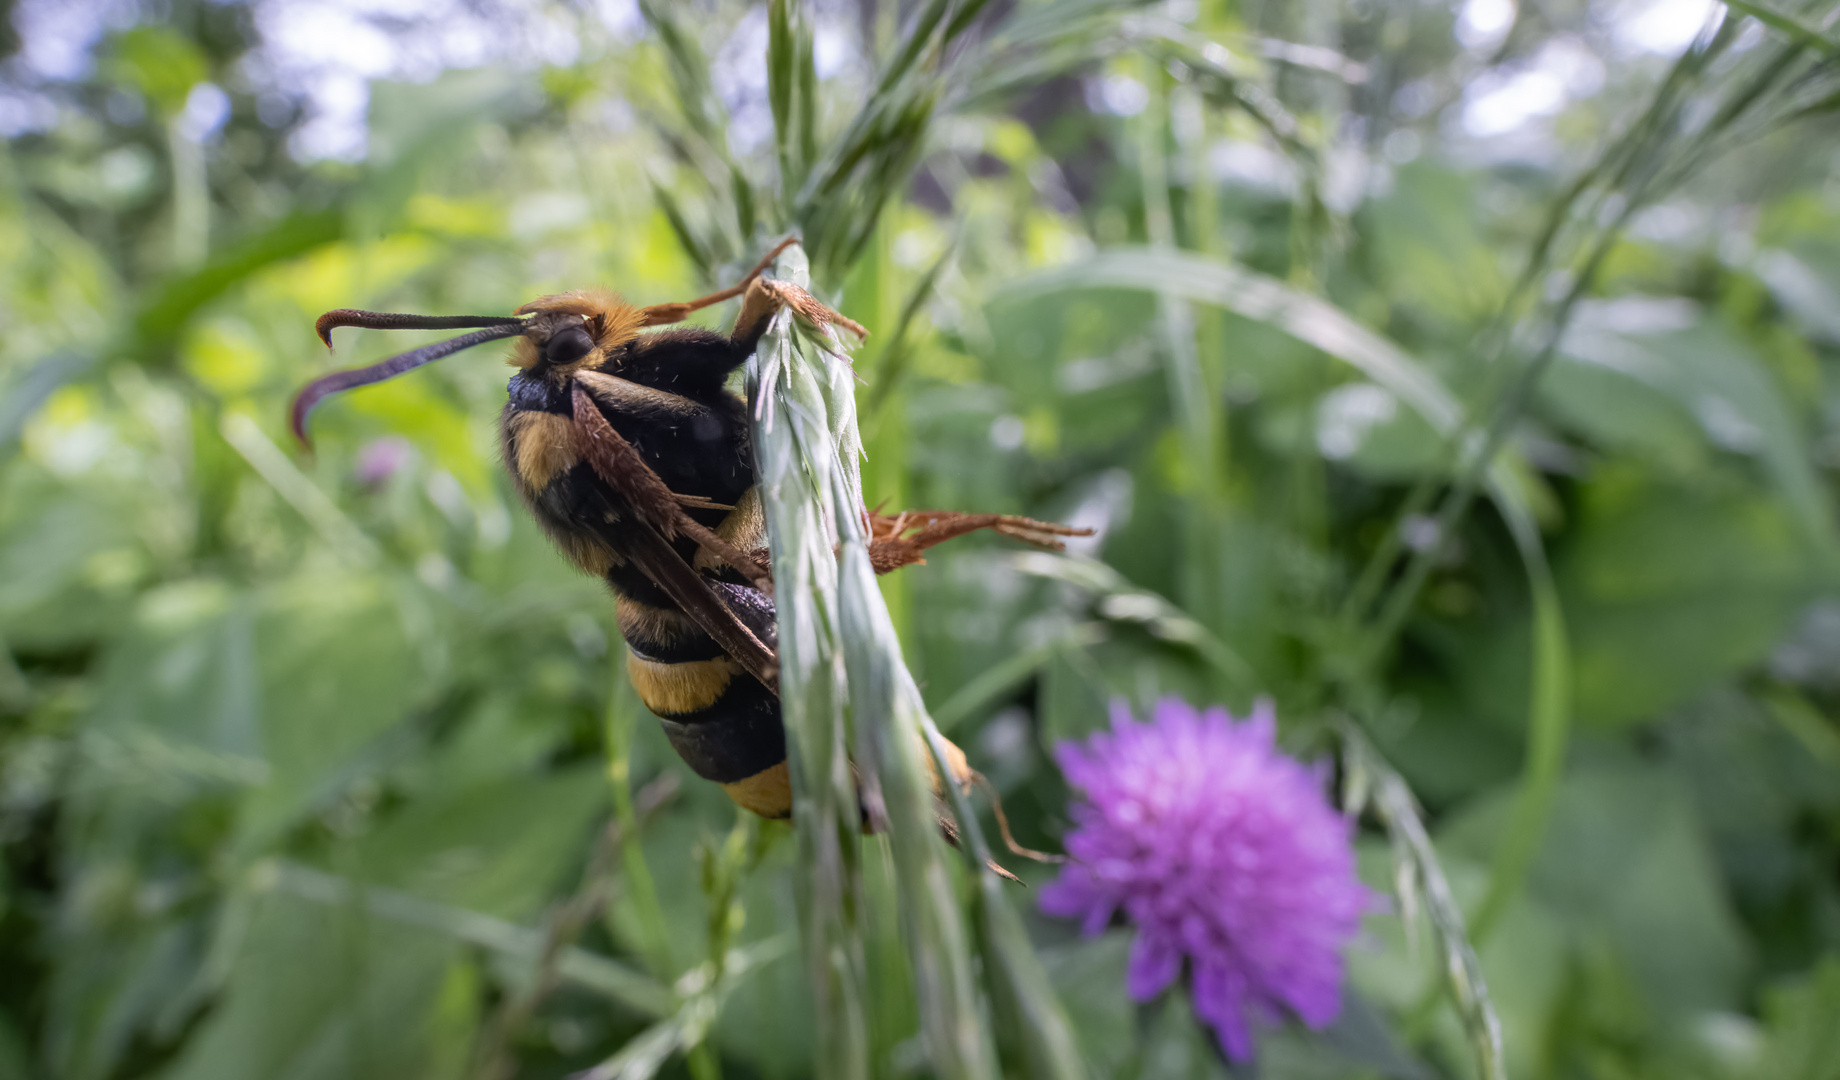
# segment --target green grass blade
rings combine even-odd
[[[767,51],[768,95],[775,126],[775,139],[782,197],[786,198],[802,186],[816,152],[815,109],[816,84],[812,22],[804,0],[772,0],[768,9],[769,42]]]
[[[291,862],[279,861],[257,866],[255,885],[316,903],[344,907],[356,900],[371,917],[435,930],[472,945],[510,956],[528,965],[540,959],[544,944],[544,933],[476,912],[446,905],[397,890],[363,883]],[[668,1016],[677,1010],[677,997],[669,987],[616,961],[573,946],[562,951],[555,970],[562,979],[648,1016]]]
[[[1354,367],[1404,401],[1439,432],[1453,431],[1464,413],[1458,399],[1412,357],[1329,302],[1234,263],[1189,252],[1114,247],[1082,261],[1031,275],[1000,293],[999,300],[1020,299],[1077,289],[1131,289],[1166,294],[1198,303],[1216,305],[1239,316],[1268,324]]]
[[[891,59],[879,73],[876,88],[845,130],[817,155],[804,183],[790,200],[792,218],[803,233],[813,261],[830,277],[840,277],[874,234],[883,206],[902,190],[926,146],[926,137],[947,81],[940,69],[951,46],[983,10],[989,0],[932,0],[914,18]]]
[[[1005,657],[965,683],[932,713],[935,722],[942,731],[948,731],[985,710],[1024,684],[1054,657],[1066,650],[1089,647],[1104,639],[1104,628],[1095,624],[1081,624],[1071,628],[1064,634],[1044,643]]]
[[[969,932],[959,908],[938,830],[938,817],[921,762],[915,701],[904,693],[899,645],[859,533],[846,539],[841,550],[844,640],[849,687],[865,804],[885,814],[895,870],[898,909],[916,985],[923,1035],[933,1067],[941,1077],[996,1077],[995,1048],[981,1012]]]
[[[1476,1055],[1477,1071],[1485,1080],[1507,1080],[1500,1022],[1467,932],[1462,911],[1453,896],[1423,822],[1422,815],[1405,781],[1391,768],[1352,723],[1342,725],[1343,767],[1348,787],[1366,791],[1366,803],[1386,829],[1393,844],[1398,873],[1396,890],[1403,919],[1412,920],[1420,905],[1431,922],[1444,964],[1444,985],[1449,989]]]
[[[616,677],[608,695],[603,728],[607,747],[609,785],[612,793],[616,820],[630,841],[621,845],[620,853],[625,889],[632,901],[644,937],[639,948],[652,970],[661,978],[669,978],[677,971],[673,958],[670,937],[652,875],[640,841],[640,817],[633,798],[631,779],[631,748],[639,717],[624,674],[624,665],[616,664]]]
[[[932,296],[940,276],[955,254],[961,237],[956,231],[942,253],[928,268],[915,285],[891,329],[886,330],[887,340],[873,376],[863,412],[871,418],[876,417],[900,383],[912,353],[911,328],[921,309]]]
[[[1249,663],[1200,623],[1162,596],[1132,583],[1111,566],[1092,560],[1043,552],[1029,552],[1016,557],[1015,564],[1022,572],[1067,583],[1095,597],[1094,612],[1107,620],[1138,625],[1155,638],[1190,649],[1202,659],[1231,687],[1249,696],[1266,685]]]
[[[674,5],[660,0],[639,0],[638,6],[645,20],[657,36],[664,51],[682,113],[686,124],[713,149],[726,157],[725,116],[710,77],[711,67],[696,40],[695,35],[678,20]]]
[[[1722,0],[1725,6],[1736,12],[1756,19],[1763,24],[1821,52],[1830,57],[1840,55],[1840,44],[1814,28],[1807,26],[1791,15],[1745,0]]]
[[[1536,526],[1519,501],[1498,504],[1514,508],[1506,520],[1528,573],[1532,604],[1531,684],[1525,761],[1507,828],[1496,850],[1488,887],[1470,922],[1471,941],[1481,943],[1496,925],[1501,914],[1520,893],[1542,844],[1562,777],[1571,713],[1571,656],[1563,612]]]
[[[358,568],[374,567],[382,561],[384,555],[376,543],[343,512],[335,501],[317,485],[246,415],[234,413],[225,415],[220,425],[220,434],[266,482],[310,524],[339,556]]]
[[[999,1031],[1007,1033],[1018,1045],[1022,1075],[1039,1080],[1081,1080],[1088,1075],[1068,1018],[1050,984],[1048,976],[1006,891],[1006,885],[989,872],[979,873],[975,913],[981,952],[985,959],[985,974],[990,985],[994,1018]]]

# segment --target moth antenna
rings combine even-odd
[[[1061,864],[1068,861],[1067,856],[1043,852],[1022,846],[1013,838],[1000,797],[993,784],[983,774],[973,771],[972,778],[990,800],[999,829],[1006,846],[1012,853],[1036,861],[1053,864]]]
[[[523,324],[523,319],[500,316],[428,316],[412,314],[373,312],[355,309],[338,309],[324,313],[316,322],[315,329],[322,342],[330,349],[332,345],[330,334],[333,329],[341,327],[376,329],[441,329],[499,327]]]
[[[291,428],[302,446],[312,446],[305,427],[309,413],[323,399],[338,392],[386,380],[404,372],[482,343],[518,335],[524,326],[522,320],[506,320],[500,324],[402,354],[368,367],[344,370],[327,375],[308,384],[297,393],[291,408]]]

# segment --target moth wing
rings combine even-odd
[[[777,656],[728,606],[712,588],[708,579],[698,572],[651,526],[641,521],[622,533],[620,550],[732,658],[777,695]]]
[[[674,495],[631,445],[612,428],[588,392],[578,385],[573,390],[573,420],[581,457],[631,514],[630,520],[621,521],[617,536],[603,535],[615,549],[622,553],[730,656],[777,695],[777,657],[726,604],[703,575],[696,571],[669,542],[681,513]],[[589,523],[604,534],[613,532],[612,523]]]

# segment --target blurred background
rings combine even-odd
[[[805,1077],[813,1068],[788,831],[746,819],[683,767],[623,683],[611,604],[533,529],[497,462],[506,368],[485,348],[322,407],[311,456],[292,446],[283,414],[301,382],[429,339],[349,330],[328,358],[311,325],[328,308],[499,314],[543,293],[603,284],[647,304],[731,282],[778,234],[805,233],[817,291],[873,332],[856,357],[870,503],[1033,514],[1098,530],[1067,560],[972,537],[883,582],[912,667],[941,726],[999,786],[1023,842],[1055,848],[1069,797],[1046,751],[1103,723],[1108,701],[1276,702],[1293,751],[1324,756],[1358,733],[1368,758],[1341,777],[1417,797],[1361,837],[1367,883],[1394,898],[1355,949],[1344,1017],[1325,1033],[1275,1029],[1240,1077],[1476,1077],[1485,1010],[1440,988],[1448,914],[1400,868],[1416,866],[1464,911],[1513,1077],[1834,1080],[1840,1069],[1840,595],[1833,501],[1840,462],[1840,7],[1680,0],[1169,0],[1165,3],[655,0],[8,0],[0,5],[0,1051],[0,1078],[559,1077],[617,1058],[618,1076]],[[1122,931],[1090,940],[1031,912],[1027,922],[1095,1077],[1228,1076],[1183,1004],[1130,1005]],[[875,1059],[884,1075],[929,1075],[914,1041],[912,981],[888,924],[873,941]],[[790,118],[768,90],[773,18],[807,19],[816,106]],[[950,9],[896,109],[864,128],[857,111],[929,11]],[[872,857],[866,903],[890,905]]]

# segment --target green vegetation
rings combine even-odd
[[[336,0],[82,4],[15,0],[0,26],[0,755],[0,1079],[446,1077],[1257,1077],[1836,1080],[1840,993],[1840,273],[1840,8],[1807,3],[1619,4],[1333,0],[1142,5],[1091,0],[443,5],[376,16]],[[783,673],[802,812],[796,827],[751,819],[685,770],[625,683],[611,603],[538,535],[495,460],[505,371],[485,349],[334,400],[315,414],[316,454],[289,445],[286,401],[314,374],[385,357],[425,337],[352,332],[329,361],[310,326],[328,308],[499,314],[541,294],[603,283],[648,304],[731,282],[779,235],[806,241],[781,267],[873,332],[847,369],[783,321],[747,373],[774,405],[762,439],[783,628],[798,627]],[[1356,951],[1342,1018],[1326,1032],[1270,1028],[1256,1067],[1228,1070],[1179,994],[1139,1007],[1124,994],[1125,934],[1085,939],[977,866],[991,818],[954,854],[929,827],[917,743],[885,737],[935,722],[992,781],[1023,844],[1055,849],[1068,817],[1050,747],[1168,693],[1237,710],[1272,697],[1292,752],[1333,761],[1342,804],[1361,815],[1364,878],[1392,898]],[[1066,557],[969,537],[874,585],[854,532],[857,492],[871,505],[1022,513],[1100,530]],[[891,834],[859,838],[847,759],[881,787]],[[1054,869],[1001,856],[1035,886]]]

